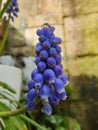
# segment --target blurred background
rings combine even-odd
[[[26,88],[26,84],[30,77],[31,70],[36,67],[34,63],[34,59],[35,53],[34,49],[36,44],[38,41],[36,34],[36,29],[41,28],[44,23],[48,23],[52,26],[55,26],[55,34],[63,39],[61,44],[63,61],[62,62],[63,66],[63,70],[67,73],[69,78],[68,99],[60,104],[54,108],[55,110],[54,114],[57,114],[53,118],[54,122],[51,122],[52,119],[46,119],[45,123],[46,123],[48,129],[48,125],[53,125],[53,130],[98,130],[98,0],[40,0],[18,0],[19,8],[20,11],[18,17],[11,24],[6,46],[3,52],[2,56],[0,56],[0,64],[7,64],[12,66],[16,66],[21,68],[23,76],[23,85],[22,89]],[[61,129],[61,128],[58,129],[57,122],[59,126],[60,125],[65,126]],[[40,118],[38,111],[36,117]],[[67,129],[65,125],[67,125],[68,120],[68,129]],[[59,123],[58,119],[63,120]],[[0,29],[4,27],[0,25]],[[41,122],[41,120],[38,121]],[[1,38],[2,40],[2,35]],[[67,117],[67,122],[66,120]]]

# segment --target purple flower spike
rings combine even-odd
[[[56,66],[56,62],[54,58],[53,57],[49,57],[47,60],[47,64],[49,68],[54,68]]]
[[[40,88],[39,92],[39,96],[43,99],[48,98],[50,95],[50,90],[49,86],[45,85],[44,85]]]
[[[42,85],[44,81],[43,76],[41,73],[37,73],[34,78],[35,88],[40,88]]]
[[[28,89],[29,91],[27,95],[27,100],[28,102],[27,107],[29,110],[33,110],[35,106],[36,100],[40,97],[43,104],[43,109],[45,114],[50,115],[52,114],[52,106],[50,105],[56,105],[58,104],[60,100],[65,100],[67,96],[66,97],[66,92],[64,88],[68,83],[68,79],[66,75],[62,72],[63,67],[61,63],[62,58],[60,53],[62,51],[60,46],[59,45],[62,41],[60,37],[55,36],[54,32],[55,28],[50,26],[47,22],[43,26],[43,28],[37,30],[38,40],[39,40],[37,44],[36,45],[36,51],[35,64],[37,65],[37,69],[34,69],[31,74],[31,79],[28,83]],[[10,12],[10,10],[7,11]]]
[[[36,95],[36,91],[33,87],[29,92],[26,97],[27,101],[33,101],[35,99]]]
[[[54,85],[57,92],[60,93],[64,92],[65,90],[64,89],[64,85],[63,81],[59,78],[56,78],[55,83],[55,85]]]
[[[50,104],[48,103],[44,103],[43,110],[44,108],[44,113],[48,115],[48,116],[52,114],[52,108]]]
[[[8,16],[4,16],[5,21],[6,20],[11,19],[13,21],[14,21],[14,17],[18,17],[18,15],[17,15],[19,11],[17,0],[12,0],[10,4],[9,5],[9,6],[6,11],[7,15]]]
[[[54,83],[55,81],[55,75],[52,69],[49,69],[45,70],[43,74],[44,76],[45,81],[50,84]]]

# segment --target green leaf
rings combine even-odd
[[[5,89],[6,89],[15,94],[16,94],[16,91],[9,85],[5,83],[0,81],[0,86],[4,88]]]
[[[0,112],[3,112],[10,111],[10,108],[6,105],[4,103],[0,102]]]
[[[4,130],[17,130],[15,126],[13,125],[11,120],[9,118],[5,118],[3,119],[5,126]],[[4,104],[5,103],[0,102],[0,112],[10,111],[10,108]]]
[[[7,91],[0,91],[0,93],[2,93],[6,95],[7,95],[15,100],[17,99],[13,96],[13,94]]]
[[[5,129],[3,130],[19,130],[17,128],[10,119],[11,118],[5,118],[3,119],[5,124]]]
[[[11,117],[3,118],[4,123],[6,127],[5,128],[4,130],[28,130],[27,127],[22,119],[18,116],[15,116]],[[8,106],[1,102],[0,103],[0,112],[2,112],[11,111],[11,110]]]
[[[0,97],[1,95],[0,99],[1,98],[5,99],[11,101],[13,100],[7,95],[5,95],[5,93],[0,92]]]
[[[60,126],[55,129],[57,130],[65,130],[65,128]]]
[[[11,1],[12,0],[7,0],[7,2],[6,2],[4,7],[3,8],[0,12],[0,20],[8,7]]]
[[[62,117],[58,115],[52,115],[48,117],[45,118],[51,123],[54,124],[60,124],[62,121]]]
[[[70,86],[66,86],[65,89],[68,96],[70,96],[72,92],[72,90]]]
[[[22,114],[19,116],[25,121],[29,123],[34,126],[40,130],[45,130],[47,129],[43,126],[42,126],[35,121]]]
[[[1,117],[0,120],[0,130],[3,130],[5,127],[5,125]]]
[[[19,116],[14,116],[16,117],[10,117],[10,118],[13,123],[17,128],[19,130],[27,130],[27,127],[24,122]]]
[[[14,100],[5,93],[0,92],[0,98],[2,102],[6,101],[10,104],[9,105],[11,104],[11,107],[13,103],[13,107],[14,105],[16,108],[17,104],[16,100]]]
[[[75,122],[73,127],[74,129],[75,130],[81,130],[81,127],[79,123],[77,122]]]

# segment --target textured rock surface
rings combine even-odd
[[[85,57],[79,58],[75,60],[72,60],[68,62],[68,69],[70,72],[70,84],[72,92],[70,99],[74,102],[71,102],[69,107],[72,112],[72,116],[75,116],[81,124],[82,129],[85,130],[85,129],[88,130],[92,129],[97,130],[98,122],[98,116],[96,115],[98,112],[98,93],[98,60],[98,56],[93,56],[95,57]],[[91,114],[92,112],[93,114],[93,115]]]
[[[86,1],[80,0],[62,0],[64,6],[63,11],[64,15],[66,16],[73,15],[84,14],[93,13],[98,11],[98,0],[84,0]]]

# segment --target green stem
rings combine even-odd
[[[7,0],[6,4],[5,5],[1,11],[0,12],[0,21],[2,17],[9,5],[12,0]]]
[[[42,126],[38,124],[38,123],[24,115],[21,115],[19,116],[27,122],[40,129],[41,130],[46,130],[45,127]]]
[[[5,45],[7,38],[9,30],[9,19],[8,19],[5,32],[4,33],[3,39],[2,40],[0,44],[0,55],[1,55]]]
[[[26,112],[27,110],[26,106],[25,106],[21,108],[13,111],[4,112],[0,112],[0,117],[2,118],[6,117],[13,116]]]

